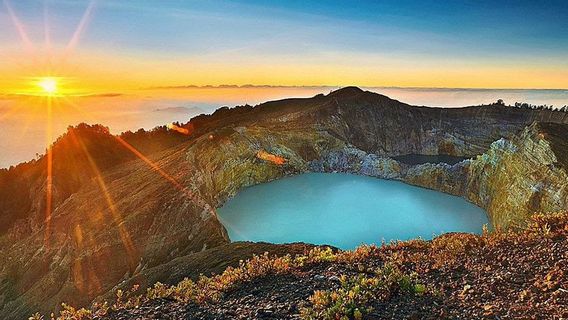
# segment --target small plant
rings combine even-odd
[[[479,236],[471,234],[446,234],[436,238],[432,241],[430,258],[435,261],[435,266],[438,267],[446,266],[458,261],[458,257],[464,255],[481,246],[484,242],[483,238]]]
[[[336,260],[337,256],[333,251],[332,249],[328,247],[322,248],[316,247],[308,252],[306,256],[306,261],[310,263],[325,262],[331,262]]]
[[[57,320],[83,320],[92,319],[92,313],[91,311],[84,308],[79,309],[75,309],[75,308],[64,303],[62,305],[62,310],[60,311],[60,315],[57,318]]]
[[[559,213],[539,214],[531,215],[528,226],[528,231],[536,234],[545,235],[550,235],[553,231],[557,231],[564,232],[568,231],[568,212],[557,212]]]
[[[362,245],[351,251],[345,251],[341,252],[336,255],[336,259],[338,262],[349,263],[355,263],[363,261],[371,257],[372,256],[376,256],[379,252],[379,248],[374,245]]]
[[[37,313],[35,313],[27,319],[30,320],[44,320],[43,314],[42,316],[41,314],[36,312]]]
[[[373,277],[362,275],[348,277],[344,275],[340,278],[341,288],[334,290],[316,291],[309,299],[313,306],[301,310],[301,316],[305,319],[361,319],[363,315],[372,311],[371,305],[373,301],[390,299],[394,294],[423,294],[427,291],[425,286],[416,282],[417,275],[407,275],[402,272],[394,264],[387,264],[382,268],[378,269]]]
[[[315,291],[313,295],[309,299],[313,306],[302,310],[302,317],[305,319],[361,319],[363,314],[370,312],[369,301],[373,299],[374,293],[380,285],[380,280],[374,277],[370,278],[362,275],[355,277],[349,277],[343,276],[340,278],[341,284],[341,288],[337,290]]]

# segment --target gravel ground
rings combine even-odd
[[[264,276],[241,284],[224,294],[218,303],[198,305],[193,303],[187,304],[165,299],[157,299],[146,302],[140,308],[110,312],[104,319],[110,320],[129,319],[299,319],[299,309],[310,305],[309,298],[315,290],[337,289],[339,285],[339,276],[365,273],[384,264],[386,260],[397,260],[404,271],[409,273],[416,272],[419,282],[430,288],[424,295],[394,295],[389,300],[379,299],[370,303],[374,310],[363,317],[367,319],[568,319],[568,230],[562,229],[541,236],[511,235],[488,241],[481,241],[482,237],[460,234],[451,234],[443,236],[427,247],[410,243],[389,248],[356,264],[325,262],[294,271],[289,274]],[[431,249],[435,244],[446,240],[455,241],[465,245],[453,251],[453,255],[436,255]]]

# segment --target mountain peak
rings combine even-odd
[[[334,91],[329,94],[328,96],[335,97],[348,97],[356,95],[358,95],[364,92],[363,90],[355,86],[347,86],[349,87],[344,87]]]

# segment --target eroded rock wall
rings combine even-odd
[[[528,216],[536,212],[548,213],[566,209],[568,205],[568,177],[565,170],[560,166],[556,154],[552,151],[550,142],[546,138],[546,133],[542,131],[538,124],[534,124],[523,131],[520,135],[509,140],[501,139],[493,143],[489,151],[470,162],[468,174],[466,198],[487,210],[493,223],[497,227],[506,228],[510,226],[523,225]]]

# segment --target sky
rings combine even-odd
[[[329,1],[180,1],[106,0],[84,1],[60,0],[2,0],[0,7],[0,72],[4,75],[0,81],[0,92],[22,91],[31,78],[49,74],[65,78],[68,89],[80,93],[128,91],[142,88],[193,85],[248,84],[267,85],[333,85],[476,88],[566,88],[568,84],[568,5],[566,1]]]

